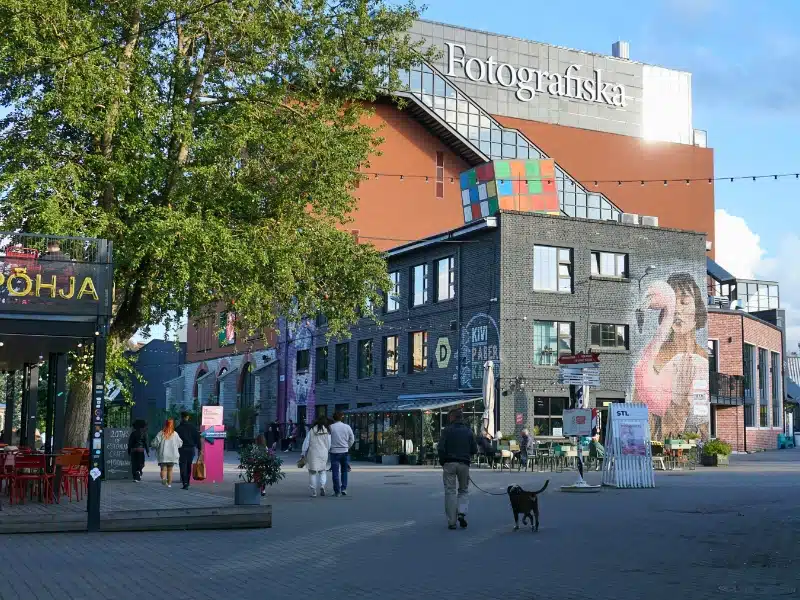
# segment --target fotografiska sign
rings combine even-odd
[[[517,88],[515,95],[521,102],[529,102],[539,93],[547,93],[554,96],[583,100],[589,102],[597,102],[618,107],[626,107],[625,89],[623,85],[606,82],[602,78],[602,70],[594,68],[592,78],[582,78],[578,76],[581,66],[576,64],[568,65],[564,74],[523,67],[516,67],[507,63],[498,63],[492,55],[485,60],[473,57],[467,57],[465,45],[445,41],[448,57],[447,77],[463,76],[474,82],[483,81],[506,88]],[[455,71],[458,65],[461,72]]]

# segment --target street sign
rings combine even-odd
[[[584,366],[561,366],[559,369],[559,383],[563,385],[568,385],[600,387],[600,370],[598,364],[590,365]]]
[[[599,353],[579,353],[574,355],[563,355],[558,358],[559,365],[574,365],[592,363],[600,363]]]
[[[442,369],[447,368],[451,355],[451,350],[449,338],[445,337],[437,339],[436,352],[436,359],[438,368]]]

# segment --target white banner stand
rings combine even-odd
[[[620,488],[655,488],[650,439],[649,419],[647,406],[643,404],[625,403],[623,404],[612,404],[609,408],[606,436],[605,458],[603,462],[603,470],[602,485]]]
[[[588,401],[589,386],[584,386],[577,391],[577,409],[564,410],[563,421],[565,435],[574,436],[577,452],[578,479],[574,484],[561,486],[561,491],[566,492],[588,493],[599,492],[602,486],[597,485],[590,485],[583,479],[583,467],[581,437],[591,435],[592,421],[592,410],[582,408]]]

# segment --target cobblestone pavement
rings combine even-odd
[[[800,597],[800,451],[781,451],[734,459],[733,467],[657,474],[657,490],[605,490],[595,495],[562,494],[557,487],[574,479],[574,474],[506,473],[473,470],[474,481],[487,491],[501,491],[513,481],[532,489],[550,477],[550,486],[541,499],[541,532],[514,531],[507,498],[488,496],[472,488],[469,529],[449,532],[444,521],[440,470],[355,466],[348,498],[308,498],[305,475],[291,466],[287,478],[268,497],[274,506],[274,528],[267,530],[152,533],[0,536],[4,559],[0,564],[0,599],[98,598],[239,599],[300,597],[389,599],[440,598],[555,600],[598,598],[661,600],[681,596],[716,599]],[[230,493],[230,485],[211,490],[223,496]],[[590,473],[589,482],[597,482],[597,473]]]

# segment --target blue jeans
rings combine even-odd
[[[330,456],[334,493],[337,494],[347,489],[348,479],[348,475],[349,453],[331,453]]]

